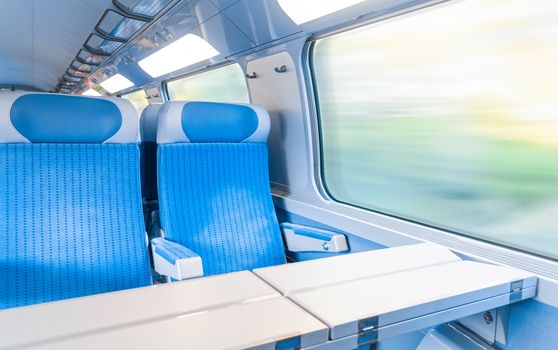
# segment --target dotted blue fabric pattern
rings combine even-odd
[[[198,257],[198,255],[185,247],[179,244],[164,239],[160,237],[153,239],[151,241],[152,246],[157,254],[170,263],[175,265],[177,260],[181,259]]]
[[[151,280],[142,213],[139,170],[139,150],[137,144],[0,144],[0,309],[26,305],[150,285]]]
[[[240,144],[189,144],[159,144],[158,161],[159,183],[159,198],[162,227],[168,240],[181,244],[202,257],[204,272],[206,276],[281,264],[286,262],[283,243],[272,201],[269,182],[267,148],[265,144],[250,143]]]

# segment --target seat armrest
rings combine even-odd
[[[155,270],[160,274],[177,280],[181,280],[203,276],[203,267],[201,257],[196,254],[192,251],[181,245],[164,239],[164,238],[159,237],[151,240],[152,253]]]
[[[321,252],[334,253],[345,252],[349,250],[348,244],[346,236],[340,233],[330,231],[306,226],[289,223],[281,223],[281,227],[285,241],[287,250],[293,252]]]

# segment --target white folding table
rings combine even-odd
[[[328,326],[330,343],[344,342],[354,348],[464,317],[535,296],[537,280],[534,275],[517,269],[463,260],[445,248],[431,244],[418,244],[410,246],[365,253],[335,257],[325,260],[315,260],[304,263],[270,267],[253,271],[267,282]],[[316,349],[327,348],[320,344]],[[377,258],[383,252],[382,259]]]
[[[537,280],[532,274],[512,268],[463,260],[449,250],[437,245],[424,243],[277,266],[192,280],[85,297],[0,311],[0,349],[138,349],[277,349],[340,350],[351,349],[509,304],[535,296]]]
[[[297,347],[307,347],[326,342],[328,331],[326,326],[250,272],[246,271],[174,283],[97,295],[0,311],[0,349],[136,349],[243,349],[253,347],[259,349],[274,349],[278,345]]]
[[[452,262],[462,261],[459,257],[448,249],[436,244],[424,243],[337,256],[328,258],[281,265],[253,270],[255,273],[283,294],[287,295],[307,289],[312,289],[346,282],[359,279],[383,275]]]

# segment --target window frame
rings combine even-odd
[[[342,33],[382,24],[387,21],[411,14],[411,15],[456,2],[458,0],[440,1],[426,2],[422,4],[394,12],[369,20],[310,37],[303,50],[303,58],[306,62],[305,72],[307,79],[307,98],[310,103],[312,124],[315,130],[311,148],[313,152],[315,161],[314,170],[314,178],[319,192],[324,199],[345,207],[349,210],[363,211],[380,218],[393,220],[398,228],[406,227],[403,231],[416,229],[417,226],[424,228],[440,236],[453,236],[453,240],[461,238],[486,244],[500,250],[507,251],[518,254],[526,259],[535,258],[556,266],[558,259],[534,252],[491,240],[471,234],[457,231],[386,212],[337,199],[330,191],[325,178],[324,165],[324,138],[320,104],[314,60],[316,43],[320,40]],[[522,265],[526,264],[531,267],[531,263],[522,261]],[[409,235],[415,236],[407,232],[400,232]],[[534,272],[539,272],[538,265]]]

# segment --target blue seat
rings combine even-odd
[[[142,193],[144,200],[151,201],[157,200],[157,146],[156,141],[158,114],[163,104],[158,104],[150,104],[143,110],[140,119],[140,132],[142,144],[141,145],[142,162],[141,166],[142,172]]]
[[[57,94],[8,92],[0,95],[0,309],[52,301],[149,285],[152,284],[143,223],[139,169],[139,137],[137,112],[128,101],[114,98],[93,98]]]
[[[268,169],[268,152],[266,142],[269,132],[270,122],[268,113],[259,106],[202,102],[167,102],[160,113],[157,133],[158,153],[158,170],[159,200],[162,229],[167,240],[182,245],[201,257],[205,276],[286,263],[283,243],[271,196]]]

